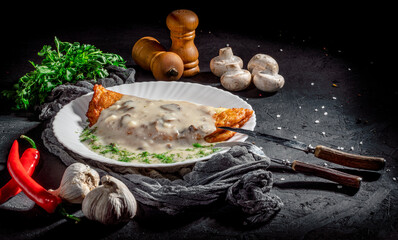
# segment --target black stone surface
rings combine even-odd
[[[283,200],[285,206],[270,222],[250,228],[240,227],[232,210],[216,206],[193,210],[185,215],[174,217],[165,216],[152,209],[141,208],[138,217],[124,225],[104,226],[88,221],[76,224],[56,215],[49,215],[35,205],[22,193],[0,206],[0,239],[53,239],[57,237],[103,239],[185,239],[396,239],[398,235],[398,153],[396,105],[397,92],[393,61],[386,56],[393,56],[394,46],[392,39],[392,16],[388,5],[371,5],[349,6],[338,2],[308,5],[282,3],[260,6],[256,3],[246,3],[223,11],[222,7],[204,3],[190,4],[160,4],[126,5],[113,3],[89,5],[71,2],[62,6],[38,5],[11,6],[4,9],[13,17],[1,16],[5,25],[1,48],[3,54],[0,69],[0,90],[7,89],[32,68],[28,60],[39,62],[38,51],[45,45],[52,45],[55,35],[62,41],[93,44],[105,52],[118,53],[137,70],[136,81],[153,81],[151,74],[142,70],[131,60],[131,47],[142,36],[154,36],[168,49],[171,43],[165,21],[167,14],[177,8],[187,8],[196,12],[200,20],[194,44],[198,47],[201,73],[191,78],[184,78],[179,81],[193,82],[222,88],[217,77],[210,72],[209,63],[222,47],[229,45],[245,64],[257,53],[266,53],[275,58],[286,81],[285,86],[275,94],[262,93],[253,86],[236,94],[253,106],[257,116],[256,130],[317,145],[322,144],[361,154],[381,156],[388,160],[385,169],[375,172],[352,169],[328,163],[327,166],[362,176],[363,180],[360,190],[351,189],[314,177],[296,173],[276,165],[271,167],[275,180],[273,191]],[[34,175],[35,179],[46,188],[57,188],[65,167],[59,159],[47,151],[39,139],[43,125],[35,112],[13,112],[7,100],[1,99],[0,124],[0,186],[4,185],[10,177],[4,165],[13,140],[23,133],[37,140],[42,159]],[[324,161],[294,150],[250,138],[270,156],[325,165]],[[67,206],[68,210],[80,215],[79,206]]]

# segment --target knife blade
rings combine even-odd
[[[367,156],[349,153],[348,153],[328,147],[322,145],[318,145],[315,147],[302,142],[288,139],[268,134],[250,130],[240,128],[222,127],[218,127],[218,128],[239,133],[245,134],[252,137],[261,139],[279,144],[283,146],[303,151],[307,153],[312,153],[315,157],[344,166],[362,169],[371,170],[380,170],[384,168],[385,164],[385,159],[380,157]]]
[[[313,147],[302,142],[287,139],[267,134],[255,131],[240,128],[222,127],[218,127],[218,128],[226,130],[244,134],[256,138],[260,138],[264,140],[271,141],[284,146],[303,151],[307,153],[310,153],[314,151]]]

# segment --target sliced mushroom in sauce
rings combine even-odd
[[[183,101],[151,100],[132,96],[124,95],[115,105],[103,110],[95,126],[98,127],[98,132],[99,141],[106,146],[110,142],[115,142],[122,148],[133,151],[141,148],[146,151],[158,153],[170,150],[170,145],[174,149],[184,149],[190,146],[194,143],[204,143],[203,137],[215,131],[215,119],[212,117],[215,112],[214,107],[204,106]],[[169,143],[168,147],[164,146]],[[203,138],[199,139],[200,135]]]
[[[165,104],[160,106],[160,108],[161,108],[165,110],[172,111],[179,111],[181,110],[181,106],[177,104],[173,103],[169,104]]]
[[[120,118],[120,122],[119,126],[121,127],[126,126],[127,123],[128,125],[129,120],[130,122],[132,118],[130,117],[132,117],[131,114],[127,113],[125,114]]]
[[[134,103],[134,101],[133,100],[129,100],[124,102],[121,104],[121,109],[125,111],[126,112],[133,110],[135,108]]]

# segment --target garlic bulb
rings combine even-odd
[[[83,200],[82,207],[83,213],[88,219],[98,221],[104,224],[115,224],[128,221],[135,216],[137,208],[137,203],[134,196],[123,182],[111,176],[107,175],[101,178],[102,185],[99,186],[87,194],[86,198]]]
[[[100,180],[98,172],[91,168],[87,165],[80,163],[74,163],[68,166],[63,175],[59,189],[54,190],[50,190],[52,194],[56,195],[67,201],[71,203],[82,203],[83,200],[88,193],[99,185],[99,180]]]

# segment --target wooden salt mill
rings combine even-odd
[[[180,56],[184,63],[184,68],[183,77],[188,77],[193,76],[200,72],[198,59],[199,55],[197,48],[194,44],[195,32],[199,22],[197,15],[192,11],[184,9],[172,11],[167,17],[166,20],[166,24],[170,32],[170,37],[172,41],[171,48],[168,50],[176,53]]]

